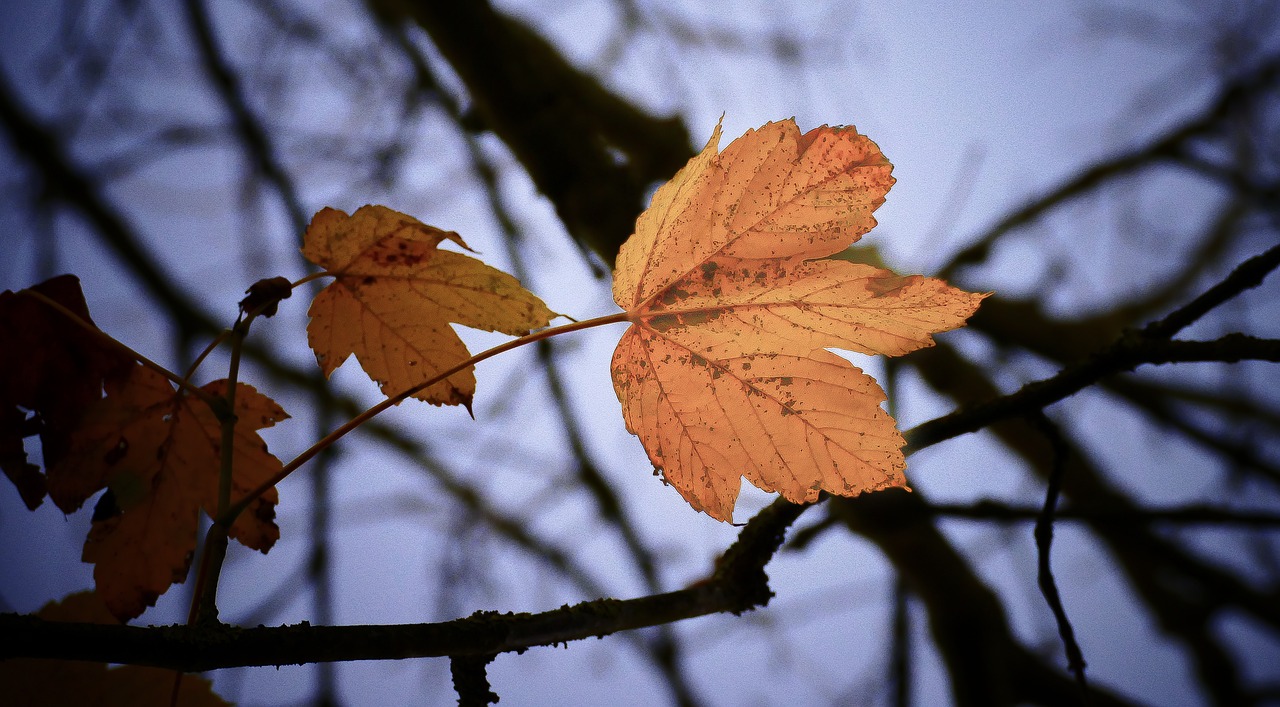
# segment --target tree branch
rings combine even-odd
[[[1069,449],[1061,432],[1041,411],[1035,411],[1025,419],[1049,441],[1052,457],[1045,499],[1041,513],[1036,522],[1034,536],[1038,552],[1038,565],[1037,580],[1042,593],[1055,619],[1068,661],[1067,667],[1082,688],[1088,689],[1085,671],[1086,663],[1075,637],[1074,630],[1068,618],[1052,571],[1051,552],[1055,515],[1064,477],[1066,472]]]
[[[1066,368],[1053,377],[1029,383],[1014,393],[962,408],[952,413],[921,424],[904,433],[911,451],[917,451],[949,439],[985,428],[996,422],[1044,408],[1064,399],[1110,375],[1131,370],[1140,365],[1197,362],[1221,362],[1232,363],[1248,360],[1280,362],[1280,340],[1255,338],[1241,334],[1231,334],[1212,341],[1160,341],[1131,336],[1123,337],[1107,350],[1078,366]]]
[[[51,622],[27,615],[0,614],[0,658],[53,658],[144,665],[193,672],[235,667],[451,656],[483,656],[559,644],[718,613],[738,614],[766,605],[772,596],[764,569],[781,544],[786,530],[807,507],[783,502],[766,507],[744,527],[735,543],[725,552],[711,577],[686,589],[627,600],[600,599],[537,614],[481,612],[467,618],[432,624],[333,627],[302,625],[243,629],[230,627],[143,627]]]
[[[1072,178],[998,221],[972,243],[957,253],[937,273],[937,278],[952,279],[960,268],[981,262],[987,258],[996,242],[1006,234],[1033,221],[1054,208],[1094,189],[1110,180],[1162,161],[1184,157],[1186,144],[1193,139],[1209,133],[1242,104],[1246,98],[1274,83],[1280,73],[1280,56],[1271,58],[1243,77],[1224,88],[1207,111],[1175,128],[1143,147],[1100,162],[1081,170]]]
[[[569,641],[720,612],[740,613],[766,604],[771,596],[764,568],[780,544],[787,528],[808,507],[777,501],[751,520],[721,559],[712,578],[689,589],[623,601],[600,600],[541,614],[488,615],[439,624],[362,627],[284,627],[273,629],[226,629],[211,637],[182,628],[147,629],[51,623],[27,616],[0,615],[0,626],[17,641],[0,649],[0,657],[54,657],[142,664],[193,671],[248,665],[458,655],[483,655]],[[922,424],[907,434],[911,451],[1058,401],[1106,375],[1141,364],[1189,361],[1230,361],[1252,358],[1280,361],[1280,342],[1234,334],[1209,342],[1153,340],[1141,335],[1123,337],[1099,356],[1055,377],[1027,385],[1021,390]],[[1247,265],[1244,276],[1230,275],[1225,282],[1238,292],[1256,281]],[[1221,285],[1209,290],[1215,302],[1223,301]],[[1258,258],[1272,257],[1280,245]],[[1187,308],[1201,308],[1202,297]],[[481,617],[481,630],[473,624]]]
[[[1196,525],[1268,528],[1280,528],[1280,513],[1199,505],[1191,505],[1174,508],[1116,508],[1073,505],[1057,509],[1055,516],[1056,521],[1080,521],[1095,525],[1115,526],[1121,528],[1141,527],[1156,524],[1168,524],[1182,527]],[[1043,512],[1043,508],[1014,506],[987,499],[965,504],[927,504],[926,510],[935,517],[1004,522],[1035,522]]]

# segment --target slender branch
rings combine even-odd
[[[290,287],[295,289],[302,285],[319,279],[325,277],[333,277],[333,275],[327,271],[325,272],[318,272],[310,274],[292,283]]]
[[[235,430],[237,419],[235,408],[236,394],[243,341],[251,321],[247,319],[242,323],[238,321],[233,329],[232,344],[228,376],[226,381],[225,404],[219,419],[221,426],[221,454],[217,503],[217,515],[221,516],[229,506],[232,484],[235,441]]]
[[[614,314],[541,330],[501,344],[466,359],[425,381],[383,401],[351,419],[290,461],[276,474],[230,507],[225,514],[220,514],[218,520],[228,527],[243,509],[302,465],[345,435],[387,409],[396,405],[417,393],[449,377],[497,354],[554,336],[604,325],[628,321],[628,313],[622,312]]]
[[[224,518],[230,505],[234,469],[235,429],[238,420],[235,410],[236,391],[243,344],[256,312],[252,312],[236,322],[232,329],[230,361],[222,407],[213,409],[221,425],[221,450],[216,515],[217,520]],[[228,533],[234,518],[228,521],[215,520],[208,530],[200,576],[201,584],[197,589],[192,601],[198,600],[200,607],[196,615],[196,623],[207,624],[216,622],[218,614],[216,600],[220,571],[227,552]]]
[[[1280,362],[1280,340],[1260,339],[1239,334],[1231,334],[1212,341],[1154,341],[1130,336],[1122,338],[1107,350],[1082,364],[1064,369],[1054,376],[1027,384],[1014,393],[997,397],[982,403],[966,406],[952,413],[921,424],[905,432],[909,450],[914,452],[955,437],[982,429],[996,422],[1049,406],[1066,398],[1108,376],[1132,369],[1143,364],[1160,364],[1194,362],[1238,362],[1244,360],[1257,360]]]
[[[219,483],[215,514],[216,518],[224,517],[229,505],[233,483],[236,415],[235,402],[241,359],[249,328],[256,317],[267,312],[275,313],[277,300],[266,299],[249,311],[243,312],[231,329],[224,333],[231,338],[232,344],[225,396],[210,406],[221,427]],[[226,556],[229,541],[228,532],[234,519],[225,523],[215,521],[206,531],[200,566],[188,616],[188,624],[214,625],[218,620],[216,597],[221,568]],[[206,348],[193,366],[193,370],[199,363],[224,336]]]
[[[602,599],[535,614],[480,612],[470,617],[442,623],[387,626],[290,626],[241,629],[221,625],[150,627],[54,622],[27,615],[0,614],[0,658],[53,658],[142,665],[194,672],[235,667],[452,656],[482,656],[554,645],[718,613],[739,614],[766,605],[772,596],[764,569],[781,544],[786,530],[808,506],[779,502],[765,508],[742,529],[736,542],[725,552],[711,577],[681,590],[626,600]]]
[[[1280,527],[1280,513],[1263,510],[1229,508],[1194,504],[1170,508],[1150,508],[1087,506],[1070,505],[1055,510],[1055,522],[1082,522],[1097,526],[1141,528],[1155,524],[1168,524],[1179,527],[1203,525],[1210,526],[1236,526],[1244,528],[1275,529]],[[1017,506],[990,499],[983,499],[968,503],[925,503],[922,511],[934,517],[1000,523],[1035,522],[1043,515],[1043,507]],[[817,537],[840,522],[833,515],[796,532],[786,547],[788,551],[802,550]]]
[[[1187,304],[1159,320],[1149,324],[1140,332],[1143,336],[1151,338],[1169,338],[1196,321],[1210,311],[1244,291],[1260,285],[1267,275],[1280,266],[1280,245],[1276,245],[1264,252],[1245,261],[1238,266],[1224,279]]]
[[[192,362],[185,373],[185,377],[189,379],[193,378],[204,360],[219,346],[223,343],[230,334],[230,330],[224,330],[211,340]]]
[[[1081,688],[1087,689],[1085,670],[1086,664],[1074,634],[1074,630],[1068,618],[1052,571],[1050,554],[1053,538],[1053,523],[1067,465],[1068,447],[1059,429],[1044,415],[1043,411],[1038,410],[1027,416],[1028,421],[1049,440],[1052,457],[1051,467],[1042,511],[1036,522],[1034,536],[1038,552],[1038,565],[1037,576],[1039,587],[1055,619],[1068,660],[1068,669],[1075,677]]]
[[[1175,508],[1147,508],[1143,509],[1083,506],[1070,506],[1055,510],[1055,521],[1085,522],[1097,526],[1148,526],[1154,524],[1166,523],[1181,527],[1194,525],[1251,527],[1265,529],[1280,528],[1280,513],[1259,510],[1227,508],[1202,505],[1189,505]],[[1014,506],[988,499],[964,504],[926,504],[926,511],[938,517],[997,522],[1022,522],[1037,521],[1043,513],[1043,507]]]
[[[1189,303],[1138,331],[1124,334],[1108,348],[1079,365],[1062,369],[1056,376],[1024,385],[1018,392],[974,405],[919,425],[904,434],[913,452],[954,437],[980,429],[1000,420],[1038,410],[1068,397],[1103,378],[1141,365],[1199,361],[1235,362],[1248,359],[1280,361],[1280,341],[1259,339],[1241,334],[1229,334],[1213,341],[1172,341],[1168,339],[1213,309],[1243,292],[1260,284],[1266,276],[1280,266],[1280,244],[1243,262],[1225,278]]]

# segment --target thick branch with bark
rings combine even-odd
[[[195,672],[234,667],[450,656],[483,656],[554,645],[717,613],[741,613],[766,605],[772,596],[764,569],[781,544],[786,530],[806,507],[782,503],[763,510],[742,530],[736,543],[726,551],[711,578],[686,589],[628,600],[602,599],[537,614],[501,614],[483,611],[464,619],[434,624],[330,627],[305,625],[251,628],[170,626],[152,628],[49,622],[29,615],[0,614],[0,658],[52,658],[146,665]]]

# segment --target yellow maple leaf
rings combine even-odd
[[[389,397],[423,382],[470,357],[469,352],[449,323],[518,336],[547,325],[555,314],[511,276],[463,254],[437,249],[444,239],[468,248],[458,234],[437,229],[383,206],[364,206],[351,215],[329,207],[317,213],[305,235],[303,254],[336,279],[317,295],[309,310],[308,338],[326,377],[353,353],[367,373]],[[413,396],[434,404],[469,404],[475,392],[474,368],[467,368]]]
[[[693,507],[723,521],[731,520],[742,477],[793,502],[814,501],[821,490],[844,496],[905,484],[903,440],[880,405],[886,397],[875,381],[827,348],[896,356],[932,344],[931,334],[963,325],[985,295],[962,292],[937,279],[903,276],[869,265],[831,258],[875,226],[873,214],[892,184],[891,166],[874,143],[851,127],[820,127],[802,135],[790,119],[749,131],[718,154],[719,126],[702,152],[656,193],[618,257],[613,296],[632,322],[615,349],[611,371],[628,429],[638,435],[652,462]]]

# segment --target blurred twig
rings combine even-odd
[[[470,102],[467,119],[481,129],[492,131],[508,145],[540,191],[551,200],[565,226],[577,240],[609,263],[630,233],[649,184],[670,178],[692,154],[689,136],[679,118],[656,119],[607,90],[596,79],[570,65],[554,47],[528,27],[501,14],[483,0],[464,3],[411,3],[400,0],[367,0],[374,13],[391,27],[412,23],[423,28],[468,89]]]
[[[185,0],[189,22],[204,68],[223,103],[231,114],[235,130],[246,157],[252,162],[256,171],[276,189],[284,205],[294,231],[300,235],[305,228],[308,220],[295,184],[282,164],[273,140],[250,106],[243,83],[219,48],[204,0]]]
[[[874,542],[893,564],[928,613],[930,632],[950,675],[952,692],[957,704],[987,707],[1032,703],[1050,705],[1077,705],[1076,691],[1070,679],[1047,666],[1013,637],[999,599],[933,524],[922,494],[892,490],[850,498],[833,498],[828,503],[829,514],[852,531]],[[1093,705],[1121,705],[1129,702],[1107,692],[1091,688],[1089,695]]]
[[[980,235],[970,244],[955,254],[936,274],[943,279],[953,279],[960,268],[982,262],[988,257],[992,247],[1006,234],[1039,218],[1059,205],[1091,192],[1110,180],[1162,162],[1179,161],[1187,158],[1188,143],[1212,132],[1245,101],[1273,84],[1280,73],[1280,56],[1269,58],[1252,71],[1226,86],[1208,109],[1142,147],[1079,170],[1076,175],[1048,192],[1007,215]],[[1192,166],[1204,166],[1199,160],[1188,160]]]
[[[121,258],[137,280],[168,310],[180,340],[188,341],[198,334],[221,331],[221,327],[165,274],[162,266],[135,234],[123,215],[101,196],[101,187],[76,166],[68,151],[68,146],[21,104],[18,95],[0,74],[0,121],[9,135],[12,146],[31,166],[42,183],[45,198],[71,206],[82,214],[111,250]]]

